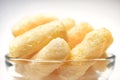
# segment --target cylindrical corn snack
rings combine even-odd
[[[36,16],[30,17],[28,17],[24,18],[20,21],[12,28],[12,32],[14,36],[18,36],[29,30],[30,30],[38,26],[39,25],[41,25],[49,22],[57,19],[55,16],[49,15],[43,15],[41,14]]]
[[[37,62],[30,63],[24,67],[26,67],[25,75],[24,73],[25,77],[26,78],[28,79],[26,80],[43,80],[42,78],[49,75],[51,73],[56,69],[62,64],[64,63],[60,62],[58,62],[63,60],[66,59],[66,56],[67,58],[70,52],[70,49],[67,43],[64,39],[59,38],[55,38],[57,39],[53,39],[51,42],[47,43],[49,44],[47,45],[34,56],[33,55],[32,60],[38,60],[38,62],[36,61]],[[52,61],[59,61],[57,62],[50,62]],[[42,62],[42,61],[46,61],[44,62]],[[39,61],[41,61],[40,63]],[[44,56],[41,56],[42,55]]]
[[[67,34],[68,38],[68,42],[71,48],[75,47],[76,45],[82,41],[87,33],[93,30],[92,25],[91,27],[88,23],[84,22],[76,26],[69,30]]]
[[[36,59],[41,60],[62,60],[66,58],[64,57],[68,54],[70,54],[70,49],[67,43],[64,39],[60,38],[55,38],[57,39],[53,39],[51,42],[50,41],[48,45],[47,45],[34,56],[31,58],[34,60],[38,60]]]
[[[61,80],[68,80],[69,77],[69,80],[75,80],[84,75],[86,71],[89,67],[95,63],[94,59],[93,61],[90,60],[84,61],[84,59],[90,59],[99,58],[105,51],[110,45],[112,43],[113,39],[111,34],[107,29],[103,28],[100,29],[96,30],[95,30],[87,34],[83,41],[74,48],[72,49],[71,54],[70,60],[80,61],[79,62],[79,63],[76,62],[75,64],[75,62],[62,65],[58,70],[59,74],[59,75],[61,78]]]
[[[93,67],[90,67],[83,76],[78,79],[79,80],[98,80],[99,75],[94,71],[95,70],[91,68]]]
[[[48,44],[49,41],[57,37],[60,37],[66,40],[66,32],[64,27],[60,21],[53,21],[55,22],[48,23],[44,25],[39,26],[29,31],[28,31],[25,33],[15,38],[10,44],[9,51],[10,49],[9,53],[10,52],[9,56],[11,57],[18,58],[24,57],[25,58],[29,58],[28,56],[35,54],[37,52],[47,44]]]
[[[74,25],[75,27],[75,23],[74,19],[70,18],[65,18],[61,20],[63,21],[62,22],[65,27],[66,31],[70,30]],[[69,25],[68,26],[68,24],[69,24]]]
[[[59,77],[57,70],[54,71],[50,74],[47,76],[42,79],[44,80],[61,80]]]
[[[72,49],[72,52],[71,59],[78,60],[82,59],[81,58],[85,59],[83,58],[87,59],[91,59],[98,58],[104,54],[105,50],[110,46],[113,41],[113,38],[111,32],[105,28],[102,28],[95,30],[87,34],[85,38],[84,39],[81,44],[77,45],[76,47]]]
[[[108,63],[109,61],[105,58],[107,58],[107,54],[105,52],[98,60],[93,66],[92,64],[92,68],[96,71],[102,71],[102,73],[105,69],[106,70]],[[102,59],[103,59],[103,60],[102,61]],[[106,60],[105,61],[105,59],[106,59]]]

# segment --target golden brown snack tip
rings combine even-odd
[[[64,18],[63,20],[62,18],[62,23],[65,27],[66,31],[70,30],[74,25],[75,27],[75,23],[74,19],[70,18]],[[68,26],[68,24],[69,24],[69,25]]]
[[[105,51],[110,45],[112,43],[113,39],[111,33],[109,32],[110,31],[104,28],[100,28],[102,29],[95,30],[87,34],[83,41],[74,48],[72,49],[71,54],[70,60],[80,61],[80,63],[71,63],[65,64],[58,69],[59,75],[63,80],[67,80],[68,76],[69,78],[69,80],[75,80],[79,78],[81,76],[83,76],[88,68],[95,63],[95,61],[89,62],[91,61],[82,61],[80,60],[86,59],[90,59],[99,58]],[[75,66],[70,66],[73,65]]]
[[[10,43],[9,50],[10,54],[9,55],[10,57],[14,57],[21,58],[21,57],[28,58],[28,56],[29,56],[36,53],[38,51],[42,48],[47,44],[49,43],[49,41],[57,37],[60,37],[66,40],[66,32],[64,28],[64,27],[60,21],[53,21],[55,22],[48,23],[44,25],[39,26],[29,31],[28,31],[25,33],[17,37]]]
[[[61,60],[59,61],[66,59],[66,56],[67,58],[70,52],[70,50],[69,46],[65,40],[60,38],[55,38],[57,39],[54,39],[51,41],[34,56],[33,55],[32,60],[47,61],[49,61],[47,62],[39,62],[29,63],[26,68],[26,69],[25,73],[26,71],[25,77],[27,76],[28,79],[26,80],[42,80],[43,77],[47,76],[56,69],[62,64],[64,63],[60,62],[49,62],[50,61],[54,61],[59,60],[57,61]]]
[[[40,15],[26,17],[22,19],[12,28],[12,32],[14,36],[18,36],[29,30],[30,30],[40,25],[50,22],[54,20],[58,20],[57,19],[55,16],[49,15],[45,14],[47,15],[43,14],[45,15],[41,14],[38,14]]]
[[[105,69],[106,70],[108,62],[110,61],[106,60],[98,60],[93,66],[92,64],[92,68],[96,71],[101,71],[102,73]],[[98,59],[103,59],[107,58],[107,54],[105,53]]]
[[[86,34],[93,30],[92,26],[89,24],[85,22],[82,23],[78,25],[77,25],[68,31],[67,35],[68,37],[68,42],[71,48],[75,47],[75,46],[83,40]]]

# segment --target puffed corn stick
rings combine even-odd
[[[87,34],[83,41],[74,48],[72,49],[71,54],[70,60],[73,60],[73,62],[66,64],[62,65],[58,70],[59,74],[59,77],[61,77],[61,80],[68,80],[69,77],[69,80],[75,80],[79,78],[80,77],[85,74],[86,70],[92,65],[96,62],[94,61],[89,60],[85,61],[83,60],[86,59],[90,59],[99,58],[105,51],[110,45],[112,43],[113,39],[111,34],[110,31],[106,30],[108,29],[103,28],[96,30],[95,30]],[[74,61],[79,61],[75,63]]]
[[[60,21],[55,21],[53,22],[47,23],[47,24],[39,26],[29,31],[28,31],[25,33],[17,37],[10,43],[9,50],[10,54],[8,55],[11,57],[22,58],[20,57],[25,58],[30,58],[32,54],[33,57],[33,53],[34,54],[42,48],[47,44],[48,44],[49,41],[57,37],[60,37],[66,40],[66,32],[64,27]]]
[[[78,25],[77,25],[68,31],[67,35],[68,37],[68,42],[71,48],[75,47],[76,45],[82,41],[87,33],[93,30],[92,26],[85,22],[82,23]]]
[[[47,45],[34,56],[31,58],[34,60],[38,60],[36,59],[41,60],[59,60],[57,61],[65,59],[65,56],[68,54],[70,54],[70,49],[67,43],[64,39],[60,38],[55,38],[57,39],[54,39],[47,44],[49,45]]]
[[[40,25],[50,22],[54,20],[58,20],[57,19],[55,16],[49,15],[44,15],[46,14],[42,15],[44,14],[40,14],[38,15],[24,18],[19,21],[18,22],[12,29],[12,32],[14,36],[18,36],[29,30],[30,30]]]
[[[95,71],[100,71],[103,72],[104,70],[106,70],[107,67],[107,64],[108,64],[109,60],[106,59],[107,58],[107,54],[105,53],[99,59],[102,59],[97,61],[94,65],[92,65],[93,70],[94,69]],[[103,60],[102,60],[103,59]]]
[[[68,31],[74,26],[75,26],[76,23],[75,23],[74,19],[70,18],[66,18],[62,19],[62,22],[65,27],[66,31]],[[66,26],[66,24],[67,24],[67,25]],[[68,24],[69,24],[69,25],[68,26]]]
[[[98,75],[92,67],[90,67],[85,73],[83,76],[75,80],[98,80]],[[49,75],[42,79],[45,80],[63,80],[65,79],[62,79],[59,75],[59,70],[56,70]],[[69,80],[69,78],[68,76],[65,80]],[[71,65],[73,64],[69,65],[75,67],[75,65]],[[77,64],[76,66],[78,66]]]
[[[43,80],[63,80],[61,79],[60,79],[58,73],[56,69],[55,71],[54,71],[50,74],[47,76],[43,78]]]
[[[111,32],[105,28],[102,28],[95,30],[87,34],[85,38],[82,42],[82,43],[78,45],[74,48],[73,47],[72,52],[73,56],[71,56],[72,59],[77,60],[82,59],[80,58],[92,59],[90,58],[94,59],[92,58],[98,58],[104,54],[105,50],[110,46],[113,41],[113,38]],[[97,52],[99,53],[96,53]]]
[[[67,43],[64,39],[59,38],[55,38],[57,39],[54,39],[47,45],[34,56],[33,55],[32,60],[36,60],[45,61],[47,62],[37,62],[29,63],[27,67],[26,65],[26,69],[25,73],[26,72],[25,76],[27,79],[28,80],[42,80],[42,78],[48,75],[56,69],[62,64],[64,63],[60,62],[59,61],[61,61],[67,58],[70,52],[70,49]],[[57,61],[59,62],[50,62],[52,61]]]
[[[98,77],[98,75],[92,67],[90,67],[83,76],[78,79],[79,80],[98,80],[99,75]]]

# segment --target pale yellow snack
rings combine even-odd
[[[92,67],[90,67],[83,76],[78,79],[79,80],[98,80],[99,75],[96,73]]]
[[[19,22],[15,24],[17,25],[14,25],[13,29],[12,27],[12,32],[14,36],[18,36],[24,33],[25,32],[30,30],[40,25],[53,21],[53,20],[57,20],[56,16],[48,15],[42,14],[38,14],[40,15],[26,17],[22,19],[19,21],[17,21]]]
[[[54,39],[51,41],[41,50],[34,56],[31,58],[34,60],[38,60],[36,59],[41,60],[59,60],[57,61],[65,59],[65,56],[68,57],[65,55],[70,54],[70,49],[68,44],[64,39],[60,38],[55,38],[57,39]]]
[[[70,18],[65,18],[61,20],[63,21],[62,22],[65,27],[66,31],[69,31],[74,25],[75,27],[75,23],[74,19]],[[66,24],[67,24],[67,25],[66,26]],[[68,26],[68,24],[69,24],[69,25]]]
[[[57,70],[54,71],[50,74],[47,76],[42,79],[44,80],[61,80],[58,74]]]
[[[65,26],[62,25],[61,21],[54,21],[49,23],[48,23],[44,25],[39,26],[17,37],[13,40],[12,41],[10,44],[9,49],[9,53],[10,51],[9,57],[20,58],[28,58],[32,57],[32,56],[46,45],[50,42],[49,41],[57,37],[60,37],[66,40],[67,37],[66,36]]]
[[[83,61],[86,59],[90,59],[99,58],[106,50],[110,45],[112,43],[113,39],[111,34],[110,31],[104,28],[100,28],[102,29],[95,30],[87,34],[83,41],[74,48],[72,49],[71,54],[70,60],[73,60],[73,62],[68,62],[68,63],[61,66],[58,70],[59,78],[60,76],[61,80],[75,80],[79,78],[84,75],[88,68],[93,65],[96,61]],[[74,62],[74,61],[78,61],[79,62]]]
[[[80,60],[81,58],[85,59],[83,58],[87,59],[91,59],[98,58],[104,54],[105,50],[110,46],[113,41],[113,38],[111,32],[105,28],[102,28],[95,30],[87,34],[85,38],[82,42],[82,43],[78,45],[74,48],[72,50],[72,54],[74,54],[70,57],[75,60]]]
[[[28,80],[43,80],[42,78],[49,75],[51,73],[56,69],[62,64],[63,64],[61,61],[65,60],[68,56],[70,52],[70,50],[69,46],[65,40],[60,38],[55,38],[57,39],[54,39],[47,44],[43,49],[39,51],[36,55],[32,57],[32,61],[33,60],[36,62],[30,63],[27,65],[25,67],[26,71],[25,69],[24,77]],[[37,60],[42,62],[39,62],[36,61]],[[46,61],[47,62],[44,62],[41,61]]]
[[[107,60],[106,58],[107,58],[107,54],[105,53],[99,58],[100,60],[98,60],[94,65],[92,65],[92,67],[95,71],[100,71],[103,72],[104,70],[106,70],[109,60]],[[103,60],[102,59],[103,59]],[[106,59],[106,60],[105,60]]]
[[[75,47],[75,46],[83,40],[86,34],[93,30],[92,26],[85,22],[80,23],[82,24],[77,25],[71,29],[67,32],[68,40],[68,42],[71,48]]]

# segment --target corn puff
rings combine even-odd
[[[49,41],[57,37],[60,37],[66,40],[67,36],[66,38],[66,32],[64,27],[60,21],[53,21],[55,22],[48,23],[44,25],[39,26],[29,31],[28,31],[25,33],[15,38],[10,44],[9,49],[9,53],[10,51],[9,57],[20,58],[30,58],[31,56],[32,54],[32,56],[47,44],[49,43]]]
[[[102,71],[102,73],[105,69],[106,70],[108,62],[110,61],[106,60],[98,60],[93,66],[92,64],[92,68],[96,71]],[[107,58],[107,54],[105,53],[98,59],[103,59]]]
[[[79,80],[98,80],[98,76],[99,77],[97,73],[96,73],[92,67],[90,67],[83,76],[78,79]]]
[[[72,49],[71,54],[70,60],[73,60],[73,62],[66,64],[62,65],[58,70],[59,77],[61,77],[61,80],[75,80],[84,75],[88,68],[94,64],[96,62],[94,61],[89,60],[91,61],[88,60],[90,59],[99,58],[105,51],[110,45],[112,43],[113,39],[111,33],[109,32],[110,31],[104,28],[100,28],[102,29],[95,30],[87,34],[83,41],[74,48]],[[84,59],[87,59],[87,61],[84,61]],[[75,63],[74,61],[79,61]]]
[[[65,58],[66,54],[69,54],[70,53],[70,49],[67,43],[64,39],[60,38],[55,38],[57,39],[54,39],[46,46],[41,50],[39,50],[41,51],[37,53],[32,59],[34,60],[38,59],[41,60],[39,59],[46,60],[63,60]]]
[[[82,41],[87,33],[93,30],[92,26],[85,22],[82,23],[76,26],[69,30],[67,34],[68,38],[68,42],[71,48],[75,47],[76,45]]]
[[[19,21],[18,22],[12,29],[12,32],[14,36],[18,36],[29,30],[30,30],[40,25],[50,22],[54,20],[58,20],[57,19],[55,16],[49,15],[45,15],[39,14],[41,15],[31,16],[33,17],[28,17],[24,18]]]
[[[75,21],[71,18],[66,18],[62,19],[62,22],[65,27],[66,31],[69,31],[74,25],[75,27]],[[67,24],[67,25],[66,26],[66,24]],[[69,24],[69,25],[68,26],[68,24]]]
[[[47,44],[49,45],[47,45],[34,56],[33,55],[32,60],[36,60],[41,61],[41,62],[34,62],[27,65],[29,66],[26,66],[26,72],[25,70],[26,74],[25,77],[29,79],[26,80],[42,80],[42,78],[48,75],[56,69],[63,63],[61,62],[49,62],[52,61],[57,61],[55,60],[60,61],[66,59],[66,56],[67,58],[70,52],[70,49],[67,43],[64,39],[59,38],[55,38],[57,39],[54,39]],[[46,62],[42,62],[43,61],[47,61]]]
[[[61,80],[58,74],[57,70],[54,71],[50,74],[47,76],[42,79],[44,80]]]

